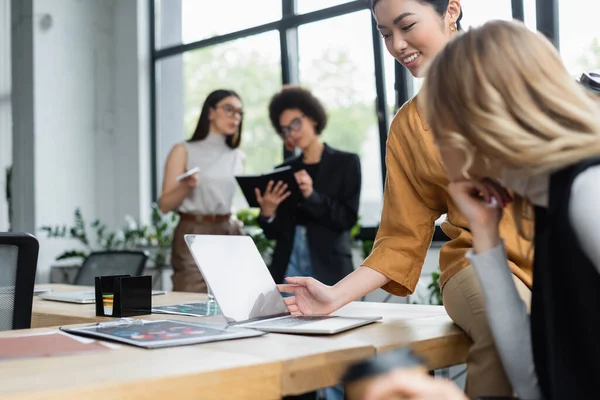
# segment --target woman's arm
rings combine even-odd
[[[381,220],[371,254],[363,261],[363,266],[376,270],[390,278],[383,289],[397,296],[407,296],[413,292],[421,274],[421,270],[435,230],[435,220],[441,216],[441,210],[427,206],[434,195],[445,196],[443,190],[436,192],[423,189],[423,181],[419,176],[418,168],[425,168],[425,164],[417,165],[412,160],[432,160],[437,154],[421,146],[411,147],[410,143],[418,143],[417,138],[420,132],[403,123],[396,117],[389,133],[386,146],[386,159],[387,173],[385,181]]]
[[[294,277],[286,278],[287,284],[278,285],[279,291],[293,294],[295,295],[284,299],[290,311],[294,313],[300,313],[304,315],[317,315],[329,314],[349,303],[369,293],[387,283],[390,280],[386,276],[368,267],[360,267],[335,285],[333,286],[328,286],[311,277]]]
[[[517,291],[507,261],[504,245],[499,245],[490,250],[479,253],[472,252],[467,255],[481,284],[485,299],[487,318],[501,359],[508,377],[515,391],[522,400],[542,399],[535,370],[532,349],[530,330],[530,320],[526,308]],[[477,238],[476,232],[473,239]]]
[[[336,301],[336,310],[351,302],[356,300],[380,288],[389,282],[390,280],[387,276],[375,270],[365,266],[361,266],[333,286],[333,290]]]
[[[481,285],[485,300],[486,316],[505,370],[514,390],[522,400],[542,399],[534,366],[530,329],[530,322],[525,305],[519,296],[510,271],[505,250],[499,234],[499,222],[502,216],[502,208],[491,205],[493,199],[499,204],[504,204],[511,200],[507,191],[493,181],[465,181],[450,182],[448,191],[469,223],[473,242],[473,251],[467,255]],[[473,193],[483,193],[482,197]]]
[[[578,176],[573,183],[571,190],[571,198],[569,208],[569,218],[578,241],[582,249],[600,273],[600,232],[597,225],[600,221],[600,209],[597,204],[600,204],[600,166],[594,166],[589,168]]]
[[[162,192],[158,202],[161,211],[164,213],[174,210],[179,207],[185,198],[198,183],[197,173],[181,181],[177,181],[176,177],[186,171],[187,157],[187,152],[183,144],[178,144],[174,146],[169,155],[166,162],[163,181]]]

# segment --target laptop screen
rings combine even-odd
[[[250,236],[216,235],[185,235],[186,242],[193,256],[225,317],[232,322],[241,322],[268,317],[290,314],[286,305],[263,259]]]

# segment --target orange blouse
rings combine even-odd
[[[446,212],[447,216],[441,227],[450,240],[443,245],[440,252],[441,288],[455,274],[469,264],[465,254],[472,246],[472,237],[465,218],[459,211],[447,191],[448,180],[438,151],[434,143],[432,132],[417,109],[416,98],[412,98],[398,111],[391,125],[387,141],[386,160],[387,172],[381,221],[372,252],[362,265],[378,271],[392,280],[382,288],[390,293],[400,296],[405,296],[414,293],[435,228],[435,221]],[[508,205],[500,225],[500,233],[504,240],[512,273],[530,287],[532,283],[531,244],[519,237],[513,218],[512,206]]]

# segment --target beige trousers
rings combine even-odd
[[[473,269],[470,265],[450,278],[444,287],[442,293],[444,306],[452,320],[470,337],[473,342],[467,357],[467,375],[465,393],[472,399],[482,396],[513,396],[513,391],[511,385],[505,373],[495,346],[494,340],[487,321],[485,310],[485,299],[478,280]],[[530,309],[531,291],[523,282],[513,275],[513,279],[520,297],[525,301],[528,310]]]

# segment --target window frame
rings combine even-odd
[[[150,95],[150,143],[151,199],[156,202],[158,194],[158,184],[157,180],[159,163],[157,152],[158,135],[157,128],[157,101],[156,65],[161,59],[210,46],[275,30],[279,31],[280,39],[281,65],[282,74],[281,79],[282,84],[298,83],[299,70],[298,26],[337,17],[370,8],[367,1],[355,0],[342,4],[304,14],[297,14],[297,0],[282,0],[282,16],[280,20],[225,34],[189,43],[156,49],[156,13],[154,0],[149,0],[149,43],[151,58],[149,75]],[[376,91],[376,102],[374,111],[378,122],[382,187],[384,187],[386,175],[385,157],[386,145],[389,123],[389,116],[386,103],[386,89],[395,90],[396,110],[409,99],[412,91],[412,77],[397,62],[395,69],[395,82],[385,82],[384,49],[375,21],[371,19]],[[536,0],[537,28],[548,37],[557,47],[559,42],[558,17],[558,0]],[[524,0],[511,0],[513,18],[524,21]],[[374,240],[377,230],[377,226],[363,226],[358,238]],[[448,238],[436,227],[435,241],[444,241]],[[292,155],[281,146],[285,157]]]

